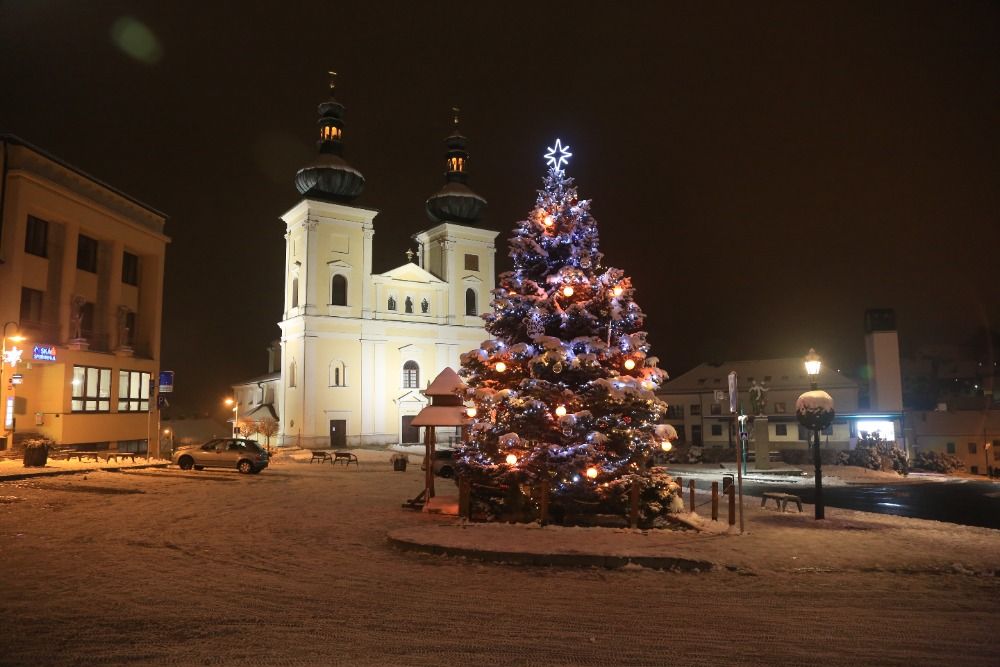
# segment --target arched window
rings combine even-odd
[[[343,361],[338,360],[334,360],[330,362],[329,371],[329,386],[334,387],[341,387],[346,386],[346,367]]]
[[[291,304],[292,308],[297,308],[299,301],[299,282],[297,277],[293,279],[292,283],[292,287]]]
[[[477,316],[478,314],[476,291],[472,288],[468,288],[466,291],[466,315],[471,316]]]
[[[293,358],[289,365],[288,374],[288,387],[296,387],[296,364]]]
[[[331,280],[331,305],[343,306],[347,306],[347,278],[340,274],[335,274]]]
[[[396,309],[396,301],[394,297],[390,295],[388,298],[387,307],[387,309],[391,311],[395,311]]]
[[[403,388],[419,388],[419,365],[414,361],[410,360],[405,363],[403,367]]]

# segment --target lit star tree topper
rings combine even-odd
[[[534,520],[545,497],[550,518],[558,522],[587,515],[614,514],[624,518],[629,513],[631,489],[639,487],[639,525],[653,526],[682,505],[677,486],[661,469],[648,467],[653,453],[667,448],[676,434],[664,421],[667,407],[653,392],[666,377],[649,352],[642,311],[635,301],[633,283],[620,269],[603,267],[596,222],[590,213],[590,201],[578,199],[576,186],[563,169],[571,153],[559,140],[544,156],[549,167],[534,207],[526,219],[516,225],[508,242],[514,270],[500,274],[490,313],[483,315],[491,338],[462,356],[462,368],[476,409],[467,440],[459,450],[457,464],[460,474],[472,482],[473,515],[504,520]]]

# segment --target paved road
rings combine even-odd
[[[826,506],[943,521],[960,524],[1000,529],[1000,484],[985,481],[958,480],[943,482],[919,482],[891,485],[862,485],[823,487],[824,498]],[[805,502],[812,503],[814,499],[814,486],[811,482],[787,485],[744,482],[744,492],[756,496],[765,491],[779,491],[799,495]]]

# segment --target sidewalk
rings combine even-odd
[[[906,484],[921,481],[941,481],[955,478],[947,475],[932,473],[912,473],[908,476],[903,476],[893,472],[876,471],[855,466],[830,465],[822,465],[823,486],[841,486],[859,484]],[[804,465],[774,464],[781,466],[772,469],[758,470],[749,462],[743,480],[757,483],[794,484],[814,484],[814,468],[812,464]],[[728,474],[737,475],[737,464],[733,462],[708,464],[670,464],[665,467],[673,477],[703,479],[721,482],[723,476]]]
[[[169,465],[170,461],[159,459],[148,459],[137,456],[134,462],[129,460],[111,461],[48,460],[44,467],[25,467],[20,458],[5,460],[0,460],[0,482],[29,478],[90,472],[100,470],[134,469],[154,467],[164,467]]]

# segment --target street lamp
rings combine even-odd
[[[225,406],[231,406],[234,414],[233,433],[234,438],[239,436],[238,428],[238,402],[233,398],[226,398],[224,402]]]
[[[984,446],[985,466],[985,473],[989,479],[991,476],[991,469],[989,461],[989,451],[992,446],[992,442],[985,442]]]
[[[822,492],[822,480],[820,438],[820,431],[829,426],[832,422],[835,414],[834,409],[834,403],[832,397],[824,391],[818,390],[818,377],[821,367],[821,359],[814,349],[810,349],[804,360],[806,371],[810,378],[810,384],[811,390],[800,395],[796,403],[796,412],[798,420],[804,427],[813,431],[814,437],[815,495],[815,519],[825,519],[825,509]]]
[[[7,403],[3,398],[3,366],[9,363],[12,369],[16,369],[18,363],[20,362],[22,351],[15,346],[8,351],[6,344],[8,339],[15,343],[23,342],[26,338],[20,334],[18,322],[9,321],[3,324],[2,336],[0,336],[0,403],[1,407],[0,411],[4,415],[3,432],[7,431],[9,426],[11,447],[13,444],[13,439],[16,424],[15,420],[13,402],[8,411]],[[7,330],[10,325],[14,326],[15,333],[8,337]],[[11,382],[11,399],[15,396],[14,384]]]
[[[174,442],[172,429],[166,427],[163,431],[163,435],[167,437],[170,448],[171,454],[173,450],[173,444]]]

